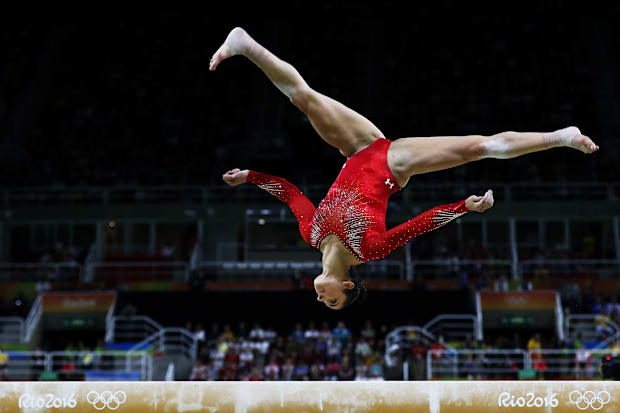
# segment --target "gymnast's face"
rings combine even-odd
[[[350,281],[341,281],[329,275],[321,274],[314,279],[314,287],[317,294],[317,300],[324,303],[330,309],[338,310],[342,308],[347,297],[345,293],[345,289],[351,289],[355,285]]]

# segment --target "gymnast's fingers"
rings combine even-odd
[[[487,192],[488,196],[487,203],[489,206],[490,209],[494,204],[494,199],[492,190],[490,190]]]
[[[490,190],[485,193],[484,197],[480,200],[478,204],[480,207],[480,212],[484,212],[492,207],[494,203],[493,194],[491,190]]]

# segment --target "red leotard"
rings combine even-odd
[[[385,219],[388,199],[391,194],[401,189],[398,185],[388,166],[387,154],[391,141],[381,138],[347,160],[336,180],[316,210],[314,206],[302,193],[299,189],[285,179],[252,171],[249,172],[247,181],[255,184],[288,204],[299,222],[299,228],[303,239],[315,248],[320,248],[321,241],[328,235],[333,234],[337,236],[345,247],[361,262],[381,259],[420,234],[433,230],[468,212],[464,201],[435,207],[398,226],[386,231]]]

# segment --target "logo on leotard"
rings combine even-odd
[[[389,178],[385,181],[385,184],[390,187],[391,190],[394,186],[394,183],[391,182]]]

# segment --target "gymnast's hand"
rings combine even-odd
[[[240,170],[238,167],[229,171],[223,175],[223,180],[231,186],[236,186],[245,183],[247,180],[249,170]]]
[[[494,205],[494,201],[493,194],[492,190],[488,190],[484,196],[480,196],[472,195],[468,197],[465,201],[465,205],[468,210],[478,212],[483,212],[489,209]]]

